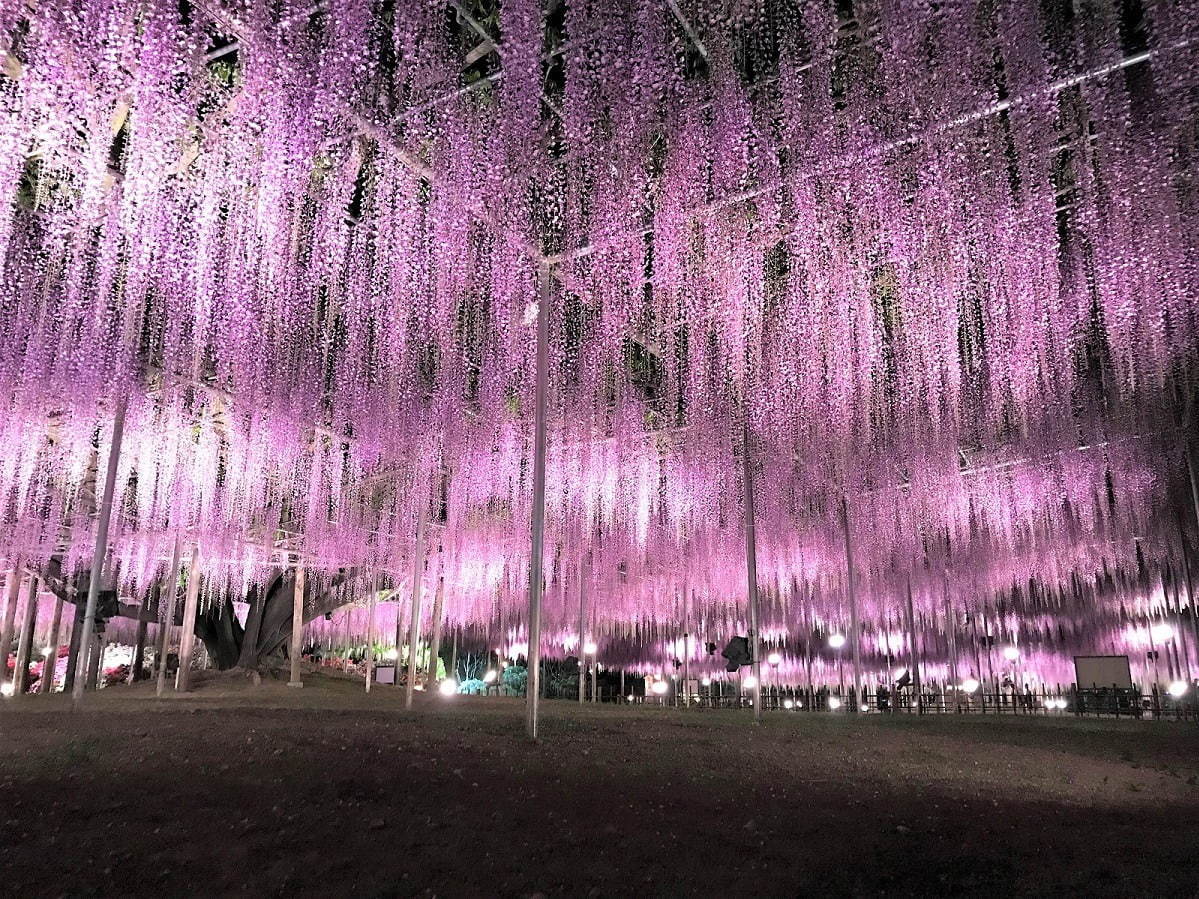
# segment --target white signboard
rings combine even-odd
[[[1076,684],[1079,689],[1106,687],[1132,688],[1132,683],[1128,658],[1125,654],[1118,656],[1075,656]]]

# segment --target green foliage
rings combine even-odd
[[[526,693],[528,675],[527,668],[520,666],[511,665],[504,669],[501,680],[506,695],[522,696]]]
[[[484,695],[486,692],[487,684],[481,679],[474,678],[463,681],[459,686],[457,693],[467,695]]]

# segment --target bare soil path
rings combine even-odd
[[[0,895],[608,896],[983,895],[1199,895],[1199,727],[1191,724],[1012,718],[894,718],[774,713],[755,729],[745,713],[545,704],[544,740],[534,747],[524,739],[521,703],[497,698],[427,696],[413,714],[402,712],[402,692],[382,687],[366,697],[357,683],[312,674],[303,691],[220,678],[204,681],[192,696],[157,701],[147,686],[109,688],[73,712],[66,697],[23,697],[0,708]]]

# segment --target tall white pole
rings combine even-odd
[[[416,541],[413,562],[410,614],[410,624],[408,638],[408,660],[405,687],[405,709],[412,709],[418,666],[418,649],[425,555],[424,543],[428,501],[426,496],[419,501]],[[397,673],[399,669],[399,659],[397,655]]]
[[[906,590],[906,608],[907,628],[909,636],[909,643],[908,662],[911,675],[918,714],[923,714],[923,702],[917,646],[914,619],[914,610],[910,574],[907,579]]]
[[[12,568],[8,574],[6,586],[6,603],[3,618],[0,624],[0,686],[7,682],[7,666],[8,656],[13,636],[16,611],[19,600],[19,590],[22,577],[20,559],[13,559]]]
[[[847,578],[847,587],[851,617],[851,642],[853,661],[854,696],[853,712],[859,711],[861,696],[860,630],[855,585],[855,575],[852,551],[852,542],[848,516],[847,499],[842,495],[842,518],[845,546]]]
[[[549,266],[543,264],[538,271],[538,291],[534,423],[534,468],[533,472],[531,522],[531,549],[528,592],[529,607],[528,672],[526,695],[526,730],[530,739],[537,740],[540,685],[540,654],[542,578],[545,513],[546,430],[548,382],[548,361],[550,282]]]
[[[34,631],[36,619],[40,578],[31,573],[28,579],[29,586],[18,640],[14,678],[14,695],[22,695],[28,690],[29,678],[29,665],[32,660]]]
[[[756,539],[754,493],[749,423],[747,415],[743,423],[743,475],[745,499],[744,503],[746,547],[747,579],[750,619],[749,638],[754,683],[751,693],[755,723],[761,723],[761,682],[758,595],[758,581],[756,559]]]
[[[444,595],[445,586],[444,575],[439,574],[435,595],[431,625],[432,629],[429,650],[429,658],[426,682],[426,691],[432,691],[438,688],[437,672],[439,660],[440,646],[443,627]]]
[[[44,655],[42,675],[38,687],[38,693],[43,694],[49,694],[52,690],[57,667],[58,649],[58,642],[61,626],[64,601],[61,596],[56,596],[52,620],[46,645],[51,651],[49,655]]]
[[[122,396],[117,400],[114,412],[112,431],[107,463],[106,476],[98,518],[95,545],[89,577],[89,585],[81,636],[77,671],[73,687],[73,701],[77,703],[82,700],[87,679],[88,657],[94,646],[95,623],[98,600],[108,548],[108,536],[126,409],[126,399]]]
[[[689,613],[690,603],[690,593],[688,573],[685,569],[683,583],[683,681],[684,707],[690,707],[690,646],[691,642]]]
[[[290,649],[290,678],[287,686],[294,688],[303,688],[301,661],[304,620],[304,597],[306,586],[306,570],[297,556],[293,594],[293,610]]]
[[[585,633],[586,599],[587,563],[588,557],[586,553],[580,563],[578,583],[579,599],[578,642],[579,675],[578,694],[578,701],[581,705],[585,701],[587,665],[585,647],[586,643]]]
[[[198,545],[194,545],[192,551],[188,572],[183,622],[180,640],[179,663],[176,680],[176,692],[187,692],[190,688],[191,666],[195,635],[195,623],[197,615],[200,580],[200,554]]]
[[[368,614],[365,655],[365,692],[370,693],[373,678],[374,664],[374,644],[376,605],[376,598],[379,580],[377,572],[373,575],[368,598]]]
[[[175,534],[173,549],[168,578],[160,595],[160,603],[164,593],[166,597],[165,617],[161,625],[162,630],[161,648],[157,659],[156,695],[160,696],[165,692],[167,660],[171,644],[171,635],[174,625],[178,581],[181,562],[181,547],[178,533]]]

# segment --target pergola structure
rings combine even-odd
[[[701,655],[696,638],[748,632],[759,659],[763,638],[809,672],[828,632],[846,631],[857,685],[893,653],[956,673],[967,621],[1052,664],[1072,647],[1121,647],[1165,617],[1177,623],[1172,666],[1190,677],[1199,641],[1189,568],[1197,536],[1190,453],[1196,370],[1196,154],[1199,129],[1199,7],[1188,0],[915,3],[904,0],[475,0],[456,2],[114,0],[79,4],[0,3],[5,50],[0,175],[13,200],[0,220],[3,545],[14,595],[23,569],[85,606],[89,633],[106,579],[120,595],[145,597],[192,559],[184,632],[229,621],[234,596],[267,620],[268,598],[294,598],[293,662],[302,619],[386,589],[407,600],[410,646],[422,628],[422,582],[437,577],[448,621],[528,645],[530,734],[535,735],[539,653],[594,637],[645,648],[620,662],[651,667]],[[255,649],[277,647],[284,616]]]

